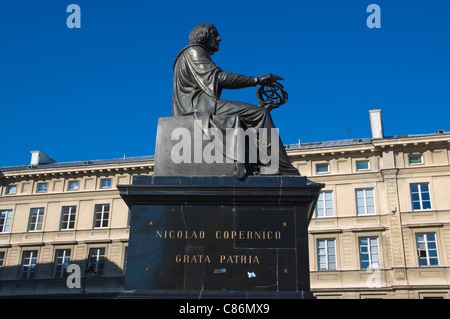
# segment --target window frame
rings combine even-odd
[[[123,271],[123,275],[125,275],[127,270],[128,256],[128,245],[124,247],[124,254]]]
[[[36,250],[26,250],[22,252],[22,258],[20,275],[20,279],[33,279],[36,271],[38,251]],[[28,260],[27,264],[25,264],[26,259],[29,259]],[[26,256],[29,252],[30,256],[26,257]]]
[[[381,258],[379,242],[379,237],[377,236],[369,236],[365,237],[362,236],[358,238],[359,255],[360,265],[360,269],[364,270],[365,269],[380,269],[381,267]],[[362,255],[367,255],[368,257],[368,266],[366,267],[363,266],[363,261]],[[376,239],[376,252],[373,252],[371,248],[374,248],[371,244],[373,239]],[[362,252],[362,247],[367,247],[367,252]],[[378,263],[378,267],[372,267],[374,262]],[[374,260],[373,261],[375,253],[377,255],[378,259],[379,260]],[[361,241],[363,240],[367,240],[367,244],[362,244]],[[365,264],[367,262],[365,261],[364,261]]]
[[[319,197],[316,204],[316,212],[315,217],[317,218],[321,218],[334,217],[334,195],[332,190],[324,190],[319,193]],[[331,207],[327,207],[327,201],[330,201],[326,199],[326,197],[325,193],[331,193],[331,200]],[[323,213],[323,215],[319,215],[319,201],[321,201],[323,205],[322,209]],[[331,209],[331,215],[327,215],[327,209]],[[321,200],[320,196],[322,196],[323,193],[323,197]]]
[[[4,267],[5,260],[6,258],[6,251],[0,251],[0,268],[3,267]]]
[[[417,232],[415,234],[417,261],[419,267],[431,267],[440,265],[438,245],[437,235],[436,232]],[[435,251],[436,257],[430,257],[430,251]],[[419,243],[423,243],[425,249],[419,249]],[[428,235],[433,235],[434,240],[430,241],[428,239]],[[434,249],[429,247],[429,243],[434,243],[435,247]],[[423,236],[424,241],[419,241],[418,238],[419,236]],[[421,259],[425,258],[426,264],[421,264]],[[437,264],[432,264],[430,259],[436,260]],[[421,252],[425,252],[426,256],[421,256]]]
[[[325,174],[330,173],[330,164],[328,163],[316,163],[315,166],[316,169],[315,170],[316,174]],[[319,167],[325,167],[326,165],[327,170],[322,172],[319,172]]]
[[[100,180],[100,189],[108,189],[112,188],[112,179],[110,178],[104,178]],[[104,186],[103,183],[105,182],[109,182],[109,185],[108,186]]]
[[[432,210],[432,203],[431,198],[430,183],[426,182],[422,182],[422,183],[409,183],[410,189],[411,207],[412,211],[416,212],[417,211],[427,211]],[[418,187],[418,193],[419,199],[418,201],[413,199],[413,193],[412,187],[417,185]],[[419,203],[420,208],[416,209],[415,210],[414,205],[415,201]],[[422,191],[422,189],[423,185],[427,185],[428,190],[426,191]],[[424,202],[429,202],[429,208],[424,208]],[[428,195],[429,199],[423,199],[423,195],[428,192]],[[417,193],[416,192],[414,192],[415,195]]]
[[[45,207],[40,207],[38,208],[31,208],[30,211],[28,226],[27,231],[30,232],[35,232],[42,231],[44,222],[45,211]],[[36,221],[34,223],[33,220],[33,211],[37,211],[36,217]],[[34,224],[34,227],[31,226]],[[39,230],[38,228],[39,225]]]
[[[76,219],[77,207],[76,205],[65,205],[67,206],[62,206],[61,211],[61,216],[60,229],[61,231],[70,230],[74,230],[75,228]],[[65,210],[67,207],[69,210],[66,215]],[[69,227],[71,223],[73,223],[73,227]],[[67,220],[65,220],[64,216],[67,216]],[[64,227],[64,223],[67,223],[66,227]],[[73,221],[71,220],[73,217]]]
[[[370,161],[368,160],[359,160],[355,161],[355,168],[357,172],[362,171],[369,171],[371,169],[370,165]],[[361,163],[367,163],[367,168],[358,168],[358,164]]]
[[[67,273],[67,267],[68,267],[70,263],[71,253],[71,249],[67,248],[62,248],[64,249],[57,249],[55,250],[55,254],[53,272],[53,278],[66,278],[68,274]],[[62,256],[59,256],[58,253],[62,253]]]
[[[95,229],[99,229],[108,228],[109,222],[109,218],[111,210],[111,205],[109,204],[96,204],[94,207],[94,221],[93,228]],[[105,213],[105,209],[103,209],[107,206],[109,210]],[[98,207],[102,207],[101,211],[98,211]],[[97,226],[97,222],[99,222],[99,226]],[[108,216],[105,218],[105,214]],[[105,222],[106,220],[106,226],[105,224],[104,226]],[[97,217],[99,216],[100,218]]]
[[[104,275],[104,270],[106,258],[106,247],[91,247],[93,248],[89,248],[88,255],[88,261],[87,259],[88,264],[87,266],[88,272],[92,270],[94,271],[94,275],[92,276],[99,277]]]
[[[13,184],[15,185],[10,185],[6,186],[5,196],[6,195],[13,195],[17,194],[17,185]],[[13,192],[10,190],[14,189],[14,191]]]
[[[0,210],[0,233],[9,233],[11,228],[12,217],[13,211],[12,209],[4,209]],[[4,217],[2,216],[4,212],[7,215]],[[4,229],[7,228],[6,230]]]
[[[48,190],[48,183],[44,182],[42,183],[38,183],[37,185],[36,192],[39,193],[46,193]],[[43,186],[45,185],[45,190],[41,190],[40,187]]]
[[[408,157],[408,164],[409,166],[422,165],[424,164],[423,154],[409,154]],[[415,158],[420,158],[420,163],[412,163],[411,160]]]
[[[80,188],[80,181],[78,180],[71,180],[73,181],[68,181],[67,191],[78,191]],[[72,185],[75,185],[76,182],[76,188],[71,188]]]
[[[356,215],[359,216],[371,216],[376,215],[376,206],[375,191],[374,187],[367,187],[365,188],[356,188],[355,191],[355,195]],[[367,193],[368,189],[372,191],[373,205],[373,213],[369,213],[367,208],[372,206],[368,205],[368,203],[367,199],[368,199]],[[363,195],[364,208],[364,212],[360,212],[359,209],[358,201],[358,193],[359,191],[363,191],[364,197]]]
[[[318,271],[335,270],[337,270],[337,257],[336,242],[337,242],[335,238],[320,238],[316,240],[317,258],[317,267]],[[325,268],[321,268],[321,264],[323,264],[324,263],[320,261],[320,256],[324,256],[326,265]],[[323,242],[325,243],[325,247],[320,247],[318,243]],[[325,249],[325,254],[320,254],[320,249]],[[330,248],[333,248],[334,250],[333,254],[330,254],[329,251]],[[334,256],[334,261],[330,261],[330,256]],[[329,242],[333,242],[333,246],[329,246]],[[330,268],[330,264],[334,264],[334,268]]]

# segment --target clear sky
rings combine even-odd
[[[224,70],[240,74],[260,76],[270,72],[286,78],[282,83],[290,95],[288,102],[271,113],[284,143],[310,142],[367,137],[371,137],[368,113],[370,109],[382,108],[385,136],[433,133],[440,129],[450,131],[450,1],[446,0],[277,0],[178,1],[148,0],[1,0],[0,7],[0,112],[1,123],[0,166],[28,165],[31,157],[30,151],[39,149],[58,162],[80,161],[154,155],[158,117],[171,116],[172,80],[172,64],[179,50],[187,44],[189,31],[198,23],[209,22],[215,24],[222,38],[220,50],[212,59]],[[222,98],[258,104],[254,88],[224,92]],[[81,29],[69,29],[66,24],[68,4],[79,4],[81,11]],[[366,22],[368,4],[378,4],[381,10],[381,28],[368,29]]]

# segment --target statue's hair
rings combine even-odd
[[[201,44],[205,44],[211,30],[216,27],[212,24],[208,23],[203,23],[198,25],[192,29],[189,35],[189,43],[192,44],[196,43]]]

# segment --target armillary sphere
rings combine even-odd
[[[287,92],[281,84],[277,82],[272,82],[272,83],[264,85],[259,86],[256,91],[256,95],[259,101],[263,103],[270,103],[272,106],[272,108],[277,108],[287,102],[288,96]]]

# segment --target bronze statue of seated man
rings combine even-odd
[[[270,112],[271,108],[263,103],[257,105],[241,102],[224,100],[220,98],[223,89],[236,89],[268,84],[282,79],[270,73],[260,77],[240,75],[221,70],[211,59],[211,55],[218,51],[221,40],[215,25],[205,23],[197,26],[190,32],[188,45],[179,52],[174,63],[173,93],[172,104],[172,116],[193,116],[201,122],[204,129],[211,125],[215,115],[236,117],[244,128],[253,128],[258,132],[262,129],[270,130],[275,128]],[[277,150],[271,149],[265,153],[271,154],[272,158],[276,157],[277,163],[277,170],[266,173],[264,169],[268,164],[268,159],[264,159],[258,154],[257,162],[249,172],[248,166],[238,165],[238,171],[234,174],[239,178],[246,174],[300,175],[298,171],[292,164],[287,155],[283,144],[277,135],[277,143],[272,143],[270,136],[273,136],[268,132],[269,137],[266,142],[257,137],[259,146],[269,148],[278,144]],[[214,126],[225,130],[227,125],[214,123]]]

